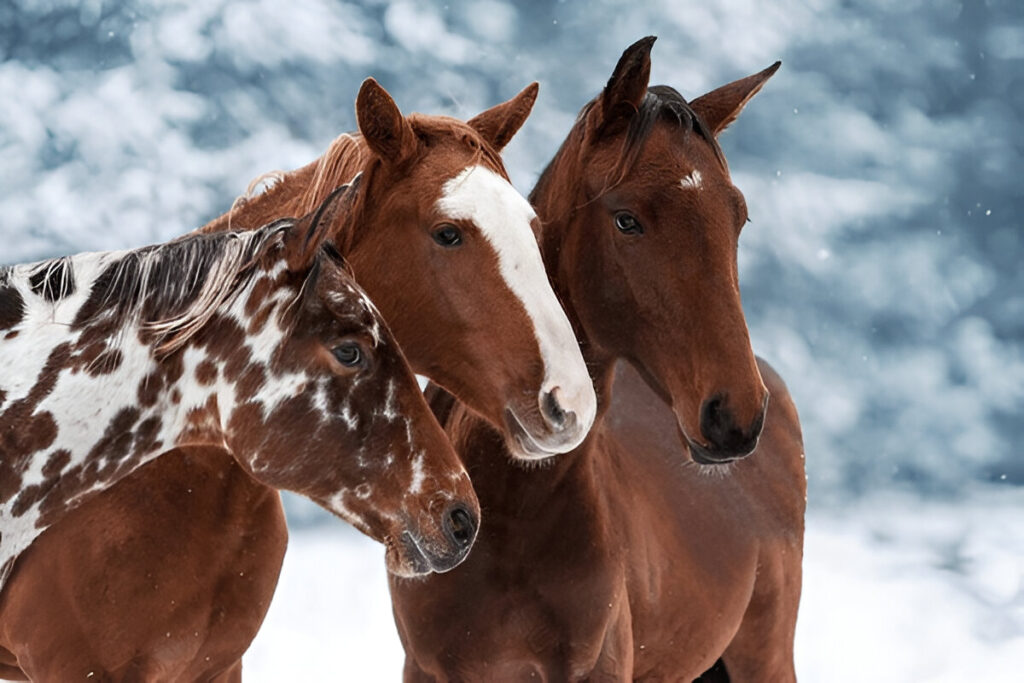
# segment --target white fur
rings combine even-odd
[[[418,452],[412,462],[412,474],[410,486],[408,492],[411,495],[418,494],[422,489],[425,479],[425,475],[423,467],[424,457],[423,452]]]
[[[445,183],[437,206],[438,212],[452,219],[472,221],[497,254],[501,274],[509,288],[522,303],[532,323],[545,368],[541,396],[557,388],[560,406],[577,415],[579,431],[572,439],[560,445],[558,452],[566,452],[581,443],[592,425],[596,412],[596,398],[591,380],[570,324],[549,283],[531,224],[537,216],[527,201],[501,176],[481,165],[467,168]]]
[[[695,169],[689,175],[682,178],[681,181],[681,186],[685,189],[699,190],[702,186],[702,177],[700,172]]]

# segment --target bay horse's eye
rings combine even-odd
[[[621,211],[615,215],[615,223],[618,230],[623,233],[631,235],[638,234],[643,234],[644,230],[637,218],[630,213],[625,211]]]
[[[356,367],[362,364],[363,358],[363,354],[359,345],[354,342],[346,342],[334,348],[332,352],[336,359],[343,365],[350,367]]]
[[[451,224],[445,224],[437,228],[433,233],[433,239],[440,245],[447,248],[455,247],[462,243],[462,234],[458,227]]]

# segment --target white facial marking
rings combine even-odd
[[[412,477],[408,493],[412,495],[418,494],[422,489],[425,478],[425,474],[423,466],[424,460],[424,456],[423,452],[418,452],[412,462]]]
[[[572,328],[549,283],[531,224],[536,215],[526,199],[516,191],[510,183],[494,172],[482,166],[470,166],[445,183],[437,207],[439,213],[456,220],[471,220],[497,253],[501,275],[514,295],[521,301],[532,323],[545,368],[545,375],[541,395],[558,388],[562,408],[577,415],[579,429],[572,439],[559,445],[555,452],[566,452],[579,444],[587,434],[596,414],[596,396]]]
[[[702,177],[699,171],[695,169],[689,175],[682,178],[681,183],[682,188],[686,189],[697,190],[702,187]]]
[[[395,409],[395,384],[394,380],[389,380],[388,383],[385,403],[382,414],[384,418],[390,422],[397,417],[397,412]]]

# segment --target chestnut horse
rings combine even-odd
[[[480,511],[466,472],[427,406],[416,379],[379,313],[330,251],[321,248],[335,210],[328,205],[301,220],[280,220],[253,232],[198,235],[164,245],[129,251],[85,254],[6,269],[0,289],[0,307],[5,311],[0,359],[0,586],[20,553],[47,528],[169,448],[204,446],[227,449],[237,466],[262,485],[300,492],[386,546],[387,567],[396,575],[411,576],[455,566],[466,556],[475,536]],[[46,643],[35,642],[23,657],[21,645],[43,628],[58,632],[59,623],[36,624],[22,632],[16,622],[4,622],[3,636],[27,676],[52,680],[84,680],[128,671],[56,666]],[[173,648],[197,649],[203,642],[196,632],[167,632]],[[135,677],[188,675],[187,671],[134,671]],[[86,546],[106,531],[97,527],[75,543]],[[14,611],[34,608],[16,604],[29,596],[14,594]],[[337,191],[325,203],[341,204]]]
[[[507,446],[527,457],[543,457],[578,446],[595,418],[596,398],[570,325],[546,279],[531,226],[536,214],[509,182],[499,154],[528,116],[538,91],[535,85],[466,122],[440,116],[402,115],[390,96],[372,79],[364,83],[355,102],[360,134],[340,136],[320,159],[297,171],[274,175],[277,181],[265,193],[247,198],[204,230],[247,229],[316,204],[334,187],[362,171],[362,185],[347,219],[336,224],[332,239],[386,319],[414,370],[446,387],[505,433]],[[0,625],[63,620],[61,633],[38,632],[40,638],[63,639],[62,657],[110,663],[129,657],[141,668],[167,662],[189,673],[178,678],[239,680],[242,656],[261,625],[276,584],[288,536],[277,492],[256,482],[223,453],[182,451],[164,456],[78,509],[43,535],[22,555],[0,604]],[[168,648],[165,632],[200,631],[202,648],[187,651]],[[73,540],[98,524],[108,530],[102,541],[86,549]],[[0,641],[0,662],[11,666],[7,675],[17,675],[15,653],[6,656]],[[36,604],[32,610],[12,612],[13,593],[21,595],[17,605]]]
[[[652,37],[627,48],[602,94],[587,105],[530,197],[542,221],[539,237],[549,274],[575,327],[597,387],[600,410],[592,432],[580,447],[541,468],[517,467],[492,429],[442,391],[433,390],[432,404],[470,472],[485,514],[475,550],[458,570],[413,581],[390,577],[396,623],[407,654],[404,677],[409,681],[536,680],[693,680],[714,665],[706,680],[794,680],[792,646],[800,587],[805,482],[800,429],[796,413],[782,380],[752,352],[740,301],[736,261],[737,240],[748,215],[743,196],[731,181],[717,138],[779,65],[717,89],[689,103],[670,87],[648,87]]]

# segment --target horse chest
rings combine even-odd
[[[398,625],[410,659],[419,669],[441,680],[579,680],[590,674],[600,656],[607,631],[619,615],[624,595],[621,561],[613,556],[592,555],[593,546],[588,543],[533,544],[545,536],[514,531],[516,524],[495,523],[483,528],[474,551],[463,565],[453,572],[414,582],[391,581]],[[503,533],[487,533],[496,527]]]

